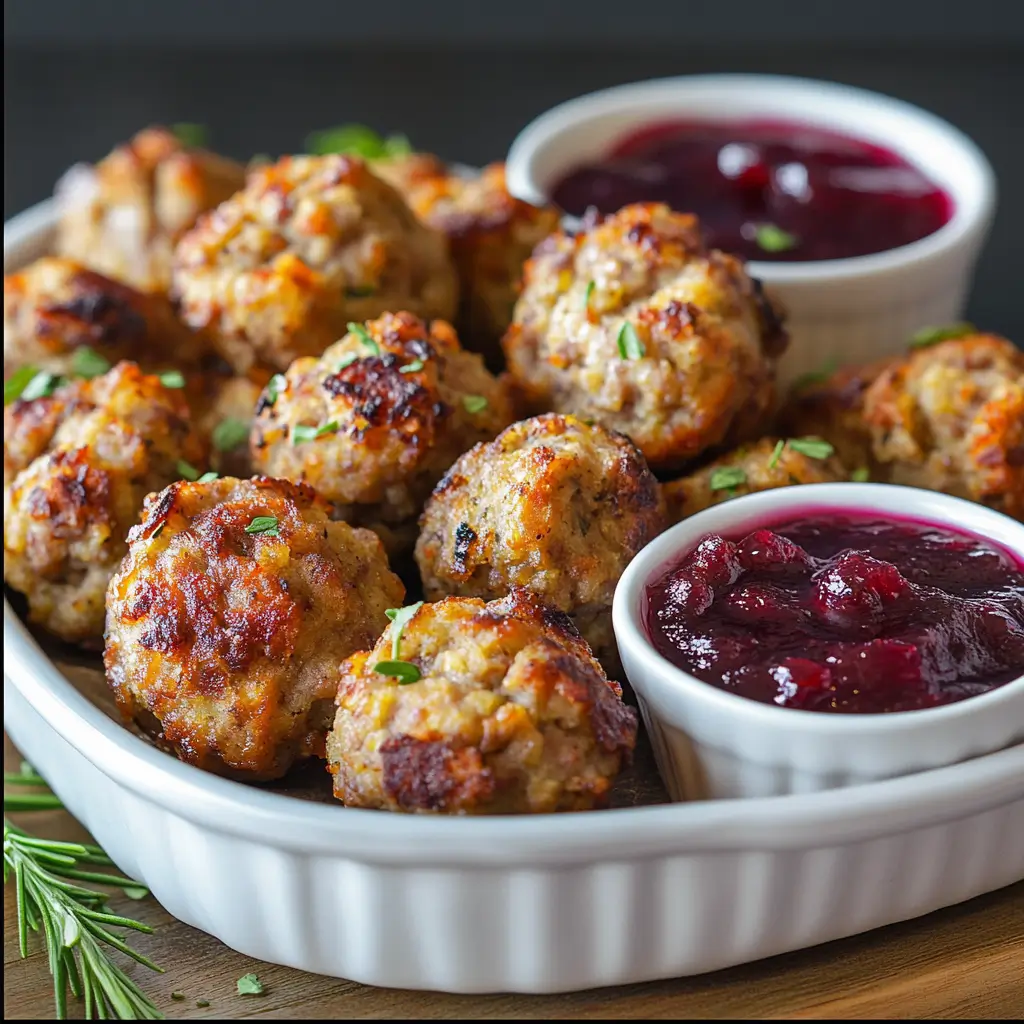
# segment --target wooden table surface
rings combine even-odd
[[[119,895],[110,902],[114,910],[150,924],[156,933],[132,938],[135,945],[166,969],[160,976],[133,965],[130,972],[169,1018],[239,1018],[260,1016],[287,1019],[371,1018],[440,1019],[507,1018],[546,1019],[569,1018],[669,1019],[692,1018],[1024,1018],[1024,882],[1014,886],[917,920],[823,946],[695,978],[553,996],[461,996],[378,989],[251,960],[170,917],[152,897],[138,902]],[[17,944],[13,886],[6,886],[4,934],[4,1019],[52,1018],[52,989],[45,956],[36,941],[27,960],[20,960]],[[12,820],[38,834],[68,840],[86,839],[85,831],[63,811],[14,815]],[[254,971],[266,987],[263,996],[237,996],[236,979]],[[16,771],[21,760],[5,736],[5,769]],[[208,1001],[209,1007],[196,1007],[197,1000]]]

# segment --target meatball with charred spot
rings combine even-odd
[[[475,446],[453,465],[426,504],[415,554],[427,596],[431,601],[450,594],[498,598],[514,585],[526,588],[553,607],[572,616],[584,637],[613,677],[620,671],[611,624],[612,595],[617,581],[633,556],[667,526],[660,488],[639,451],[627,437],[573,417],[551,414],[513,424],[492,442]]]
[[[557,232],[539,245],[525,267],[523,288],[512,323],[502,342],[512,375],[532,407],[590,417],[631,437],[656,471],[678,470],[710,448],[733,445],[763,434],[774,403],[775,361],[788,342],[779,316],[737,258],[705,247],[696,218],[659,204],[635,204],[607,217],[589,216],[578,233]]]
[[[865,454],[872,479],[935,490],[967,498],[1024,521],[1024,354],[1006,339],[994,335],[975,334],[912,350],[908,355],[871,371],[875,378],[837,412],[836,401],[821,397],[835,394],[835,387],[826,385],[809,395],[799,393],[790,407],[786,422],[801,424],[813,423],[840,451],[857,445]]]
[[[805,452],[819,448],[826,453],[828,446],[800,444],[818,439],[800,438],[794,448],[788,440],[765,438],[751,445],[743,446],[717,459],[685,477],[664,484],[663,489],[670,520],[676,522],[711,506],[741,495],[793,485],[845,481],[849,475],[835,454],[818,457]]]
[[[348,805],[405,812],[458,814],[533,813],[590,809],[606,805],[614,778],[633,753],[637,729],[636,713],[622,703],[620,687],[608,680],[568,617],[546,606],[527,591],[514,589],[506,598],[486,604],[478,599],[452,598],[419,607],[409,619],[394,621],[372,650],[355,654],[342,666],[335,721],[326,746],[336,796]],[[395,648],[418,677],[406,685],[386,673]]]
[[[416,537],[416,519],[435,484],[459,455],[477,442],[492,438],[512,420],[512,408],[504,382],[493,377],[484,367],[480,356],[463,350],[452,327],[442,320],[428,325],[410,313],[396,313],[357,325],[318,359],[300,359],[265,391],[253,426],[252,449],[254,463],[260,472],[308,482],[337,506],[343,519],[378,530],[392,555],[410,552]]]
[[[103,634],[105,586],[126,551],[128,531],[137,522],[145,496],[179,477],[181,462],[201,467],[205,458],[203,446],[191,427],[182,391],[166,388],[157,377],[144,375],[135,364],[123,362],[96,379],[68,383],[49,396],[15,402],[5,408],[4,578],[7,584],[27,597],[30,620],[66,641],[97,647]]]
[[[129,551],[108,589],[105,664],[108,681],[122,713],[156,735],[184,761],[216,773],[249,781],[281,777],[298,758],[323,755],[325,736],[332,719],[338,664],[349,655],[372,644],[387,622],[385,609],[401,604],[405,588],[391,572],[377,536],[330,519],[330,506],[308,486],[259,477],[247,481],[227,477],[208,483],[177,483],[148,498],[142,520],[129,537]]]
[[[59,253],[145,291],[166,292],[170,284],[174,245],[204,211],[211,209],[243,187],[246,171],[241,165],[204,150],[187,147],[175,134],[158,126],[140,132],[128,143],[118,147],[95,166],[82,164],[72,167],[58,183],[56,193],[60,216],[57,245]]]
[[[4,277],[4,377],[27,365],[56,374],[77,375],[83,350],[91,350],[111,364],[129,358],[148,370],[186,367],[198,364],[208,349],[203,339],[180,324],[165,296],[143,292],[91,270],[74,260],[47,257],[37,260],[24,269]]]
[[[443,236],[420,222],[395,190],[375,175],[356,156],[289,157],[251,172],[246,188],[206,216],[181,241],[176,252],[173,291],[185,322],[195,329],[208,329],[222,356],[241,374],[260,363],[283,371],[297,357],[318,356],[345,331],[347,322],[367,320],[388,310],[407,309],[420,316],[451,318],[457,303],[457,281]]]

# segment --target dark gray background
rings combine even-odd
[[[209,126],[213,147],[236,157],[296,150],[310,130],[352,120],[407,133],[417,146],[476,164],[501,157],[517,130],[546,107],[582,92],[626,81],[673,74],[730,71],[787,73],[829,79],[879,90],[929,108],[969,133],[989,155],[1001,184],[998,220],[980,266],[969,315],[978,324],[1024,341],[1024,181],[1024,2],[894,0],[751,2],[548,0],[411,3],[319,0],[15,0],[5,5],[5,217],[48,195],[58,174],[75,159],[95,159],[148,122],[197,121]]]

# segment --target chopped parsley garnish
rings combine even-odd
[[[279,536],[279,519],[275,516],[256,516],[252,520],[245,528],[245,532],[251,535],[261,534],[275,537]]]
[[[176,467],[178,472],[183,479],[193,482],[197,481],[200,475],[198,470],[188,462],[183,460],[179,460]]]
[[[374,355],[379,355],[380,351],[379,345],[369,332],[364,325],[354,322],[348,322],[347,327],[349,332],[355,334],[366,348]]]
[[[179,1001],[184,1001],[186,997],[184,992],[178,991],[172,991],[171,996],[172,1000]]]
[[[595,287],[595,283],[593,280],[589,280],[586,287],[582,304],[584,311],[588,310]]]
[[[488,407],[488,401],[486,397],[479,395],[465,395],[462,400],[463,405],[467,412],[473,415],[478,414]]]
[[[868,482],[870,479],[870,470],[866,467],[860,467],[852,471],[850,478],[852,482]]]
[[[798,237],[771,223],[763,223],[755,226],[754,239],[759,248],[766,252],[776,253],[791,250],[798,244]]]
[[[747,483],[747,474],[741,467],[722,467],[711,472],[710,485],[712,491],[725,490],[732,490]]]
[[[197,1008],[206,1008],[210,1006],[209,1000],[203,999],[197,999],[195,1003]]]
[[[339,360],[335,372],[340,372],[359,360],[360,357],[355,353],[348,353]]]
[[[830,358],[817,370],[807,372],[801,375],[794,381],[793,386],[794,390],[800,390],[813,384],[822,383],[830,378],[838,368],[838,361],[834,358]]]
[[[387,608],[385,614],[392,623],[392,658],[397,662],[400,656],[400,643],[405,626],[423,605],[423,600],[401,608]]]
[[[172,132],[185,147],[198,148],[203,146],[207,143],[208,134],[206,126],[198,123],[177,123],[172,126]]]
[[[221,421],[214,429],[211,437],[214,448],[219,451],[229,451],[239,446],[247,441],[249,434],[249,424],[241,420],[229,417]]]
[[[374,667],[375,672],[397,679],[400,685],[405,685],[417,682],[421,679],[421,673],[417,666],[408,662],[397,660],[379,661]]]
[[[214,471],[208,471],[198,478],[197,483],[208,483],[213,481],[219,479],[219,474]]]
[[[306,150],[312,154],[323,155],[337,153],[357,155],[366,159],[386,159],[408,154],[413,150],[407,137],[402,134],[393,134],[383,137],[372,129],[364,125],[352,123],[311,133],[306,140]]]
[[[339,425],[337,421],[333,420],[320,426],[313,426],[300,424],[293,427],[292,436],[292,442],[294,446],[304,442],[316,440],[320,437],[337,432]]]
[[[645,348],[631,322],[627,320],[623,323],[617,338],[617,344],[620,357],[624,360],[634,360],[643,358],[645,354]]]
[[[287,378],[281,374],[275,374],[267,384],[266,391],[268,401],[271,406],[274,404],[281,393],[287,390],[288,384]]]
[[[417,358],[399,368],[399,372],[404,373],[414,373],[423,370],[425,364],[423,360],[419,358]]]
[[[792,450],[814,459],[821,460],[829,458],[835,451],[834,447],[827,441],[817,438],[806,437],[790,439],[786,442]]]
[[[161,382],[165,387],[173,389],[179,389],[185,387],[185,379],[182,373],[176,370],[169,370],[158,375]]]
[[[785,447],[786,442],[780,439],[776,442],[767,468],[772,469],[776,468],[782,453]]]
[[[264,993],[264,986],[255,973],[248,973],[237,979],[237,991],[239,995],[259,995]]]
[[[90,379],[103,374],[110,370],[111,364],[107,359],[93,349],[87,346],[76,348],[72,358],[72,370],[75,375],[86,379]]]
[[[11,377],[4,382],[4,402],[5,406],[20,398],[24,397],[24,392],[28,386],[40,372],[33,366],[26,365],[17,370]]]
[[[910,340],[910,348],[916,348],[929,347],[946,340],[950,340],[966,336],[976,332],[975,326],[968,322],[957,322],[950,325],[926,327],[921,329],[914,334]]]

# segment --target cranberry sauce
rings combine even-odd
[[[808,261],[845,258],[885,251],[921,239],[942,227],[952,216],[952,202],[945,192],[897,154],[876,145],[803,124],[772,121],[718,123],[677,121],[646,128],[622,142],[604,159],[574,169],[554,187],[552,199],[570,214],[581,215],[590,205],[608,214],[631,202],[662,201],[677,210],[699,215],[709,245],[754,260]]]
[[[933,525],[845,513],[818,511],[733,541],[711,534],[677,565],[647,587],[646,625],[655,648],[673,663],[710,684],[758,701],[811,711],[861,713],[923,709],[985,693],[1024,674],[1024,566],[986,541]]]

